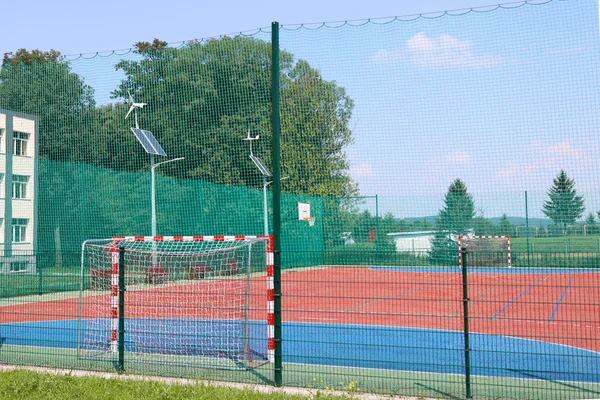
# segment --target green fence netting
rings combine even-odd
[[[281,384],[313,388],[450,398],[599,398],[600,257],[599,64],[598,4],[590,0],[557,0],[519,3],[447,13],[330,24],[283,26],[279,29],[281,149],[281,229],[274,232],[272,38],[270,30],[171,44],[158,40],[136,43],[130,51],[67,58],[56,51],[17,50],[4,56],[0,72],[0,226],[3,256],[0,263],[0,363],[112,371],[113,363],[76,355],[87,323],[102,326],[112,317],[109,303],[105,319],[93,320],[86,299],[109,299],[109,292],[94,286],[93,263],[81,253],[83,241],[132,235],[157,236],[279,235],[281,243],[281,333]],[[126,372],[274,384],[273,362],[249,371],[197,369],[182,362],[128,363]],[[186,298],[163,295],[172,287],[209,284],[162,278],[160,287],[138,275],[140,297],[167,299],[153,311],[159,332],[181,320],[197,325],[185,310]],[[246,332],[266,332],[266,292],[260,274],[248,276]],[[167,154],[150,156],[130,128],[150,130]],[[471,236],[478,244],[459,255],[458,241]],[[182,262],[183,267],[195,268],[194,280],[209,268]],[[236,278],[232,272],[212,283],[219,287]],[[222,307],[229,294],[210,304],[206,310]],[[163,338],[188,330],[178,325]],[[308,206],[310,219],[301,219]]]

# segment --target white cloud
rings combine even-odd
[[[565,157],[570,158],[581,159],[584,154],[580,151],[574,148],[569,141],[564,141],[557,144],[548,146],[547,149],[548,153],[560,157]]]
[[[381,49],[376,52],[372,59],[375,63],[384,64],[388,64],[393,63],[399,60],[404,56],[401,50],[397,49],[393,50]]]
[[[512,162],[503,165],[505,166],[498,171],[498,176],[501,178],[514,178],[523,179],[524,176],[528,176],[541,168],[535,164],[530,164],[522,165]]]
[[[471,164],[473,160],[472,159],[471,155],[465,152],[461,152],[459,151],[445,156],[445,162],[448,163],[458,165],[466,165]]]
[[[420,32],[406,42],[406,48],[413,63],[425,67],[455,67],[478,68],[485,68],[494,67],[500,64],[503,60],[498,56],[476,54],[473,50],[473,45],[471,41],[459,39],[447,34],[442,34],[435,37],[429,37],[424,33]]]
[[[373,164],[369,163],[361,163],[359,164],[351,167],[351,175],[356,178],[365,177],[369,177],[374,176]]]

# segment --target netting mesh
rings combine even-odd
[[[457,250],[459,253],[459,257],[461,266],[465,265],[465,253],[467,254],[468,262],[468,267],[475,268],[511,268],[511,258],[510,237],[506,236],[489,237],[481,236],[463,236],[458,238],[459,245]]]
[[[267,322],[265,317],[267,301],[266,260],[268,238],[247,241],[227,242],[156,242],[112,241],[106,244],[89,243],[85,246],[82,279],[90,278],[90,290],[84,292],[80,302],[81,327],[80,338],[80,356],[114,360],[117,356],[116,337],[117,310],[115,302],[118,298],[110,294],[118,275],[113,268],[115,246],[124,248],[125,288],[126,292],[125,323],[125,348],[129,362],[162,363],[224,368],[248,368],[260,366],[267,361]]]
[[[598,3],[591,0],[550,0],[440,14],[332,24],[280,27],[281,189],[282,339],[284,384],[425,396],[465,397],[465,319],[471,319],[474,386],[476,396],[500,398],[574,398],[600,394],[598,360],[600,236],[599,127],[600,120]],[[273,173],[272,129],[271,34],[268,29],[247,34],[191,41],[171,47],[159,41],[137,44],[129,51],[86,57],[63,57],[56,52],[7,54],[0,69],[0,163],[7,164],[1,180],[0,240],[5,255],[0,273],[4,345],[0,348],[0,359],[10,363],[101,369],[101,365],[71,356],[78,290],[100,290],[101,269],[87,269],[93,276],[79,280],[80,248],[85,239],[123,235],[150,235],[154,224],[159,235],[273,235],[273,181],[250,157],[249,137],[256,138],[251,151]],[[464,312],[457,240],[461,236],[511,236],[511,267],[474,272],[466,282],[472,286],[471,315]],[[184,261],[172,267],[165,261],[164,274],[138,274],[136,285],[174,286],[167,276],[196,281]],[[137,115],[139,127],[152,132],[168,156],[155,156],[155,165],[130,131]],[[23,333],[24,327],[44,331],[49,321],[60,326],[60,340]],[[261,382],[270,380],[271,370],[263,375],[201,375],[209,378]],[[198,377],[199,373],[184,369],[151,369],[138,365],[136,372]],[[46,360],[31,348],[60,347],[61,358]],[[309,204],[314,226],[299,218],[299,203]],[[204,281],[232,283],[231,277],[211,276],[206,269]],[[480,262],[501,265],[507,253],[502,246],[499,257]],[[141,105],[125,118],[132,105],[129,95]]]

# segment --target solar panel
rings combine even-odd
[[[251,154],[250,157],[263,176],[267,177],[271,177],[273,175],[272,174],[259,158]]]
[[[155,138],[151,132],[137,128],[131,128],[131,129],[137,139],[143,147],[147,153],[162,156],[166,156],[166,153]]]

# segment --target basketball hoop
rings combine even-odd
[[[304,218],[305,221],[307,221],[310,227],[313,227],[315,223],[315,217],[310,217],[308,218]]]

